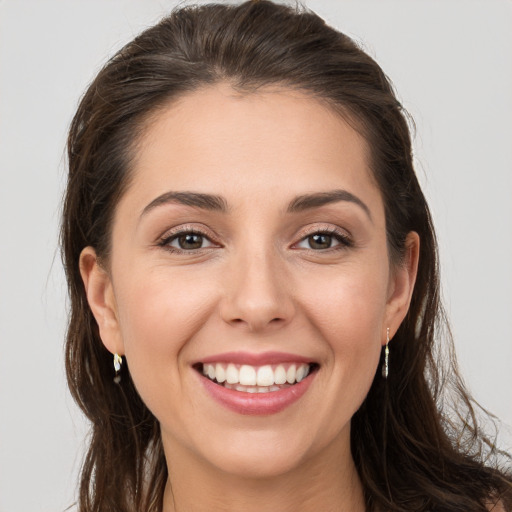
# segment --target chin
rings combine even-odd
[[[305,439],[290,439],[290,437],[262,431],[250,434],[241,432],[237,435],[231,435],[229,439],[224,438],[217,443],[212,443],[210,438],[208,447],[203,453],[203,457],[207,458],[212,466],[221,471],[234,477],[249,479],[260,479],[273,478],[290,473],[301,467],[308,455],[310,448]]]
[[[261,480],[282,476],[292,472],[301,466],[302,459],[295,454],[291,454],[275,452],[270,453],[265,450],[258,453],[233,454],[232,456],[227,455],[215,461],[216,468],[225,473],[237,478]]]

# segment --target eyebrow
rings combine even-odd
[[[364,202],[356,196],[345,190],[334,190],[332,191],[315,193],[302,195],[295,198],[288,204],[287,212],[290,213],[300,212],[332,203],[342,201],[352,202],[362,208],[369,218],[373,222],[370,210]]]
[[[227,212],[229,208],[227,202],[222,196],[193,192],[180,192],[170,191],[159,196],[149,203],[142,212],[141,217],[153,209],[159,206],[170,203],[181,204],[211,211],[217,211],[223,213]],[[356,196],[345,190],[335,190],[331,191],[306,194],[295,197],[289,204],[286,210],[287,213],[294,213],[301,212],[333,203],[343,201],[350,202],[359,206],[367,215],[372,220],[371,212],[366,204]]]
[[[181,204],[198,208],[212,211],[227,212],[228,208],[226,200],[223,197],[215,195],[192,192],[178,192],[170,191],[159,196],[149,203],[142,212],[141,217],[143,216],[153,209],[161,205],[172,203]]]

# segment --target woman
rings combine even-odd
[[[328,27],[316,15],[262,1],[231,7],[219,5],[181,9],[128,44],[103,69],[84,96],[70,130],[68,148],[70,172],[62,226],[63,251],[72,304],[67,344],[67,371],[72,394],[94,425],[91,443],[81,476],[80,510],[145,510],[171,512],[211,510],[442,511],[511,510],[510,474],[482,461],[500,455],[477,428],[471,401],[452,367],[449,374],[436,360],[434,342],[442,325],[435,238],[429,211],[414,173],[406,118],[382,70],[347,37]],[[447,386],[457,400],[458,419],[442,401]]]

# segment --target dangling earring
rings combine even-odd
[[[119,384],[121,380],[121,376],[120,374],[122,366],[123,361],[121,356],[119,354],[115,353],[113,356],[113,363],[115,371],[115,375],[114,379],[113,379],[116,384]]]
[[[389,328],[388,326],[386,337],[387,339],[384,351],[385,355],[384,362],[382,368],[382,377],[386,379],[388,379],[387,378],[389,374],[389,340],[390,342],[389,335]]]

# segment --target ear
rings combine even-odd
[[[79,262],[80,273],[83,280],[87,298],[89,305],[98,325],[100,336],[104,345],[111,353],[124,354],[124,348],[117,314],[117,310],[112,282],[108,272],[100,265],[95,250],[91,247],[86,247],[81,251]]]
[[[389,326],[390,339],[393,337],[406,315],[408,311],[416,279],[419,259],[420,240],[419,235],[415,232],[411,232],[406,236],[404,260],[401,264],[392,269],[390,279],[388,291],[388,298],[386,306],[386,322],[384,326],[384,332]],[[385,334],[383,340],[383,344],[387,343]]]

